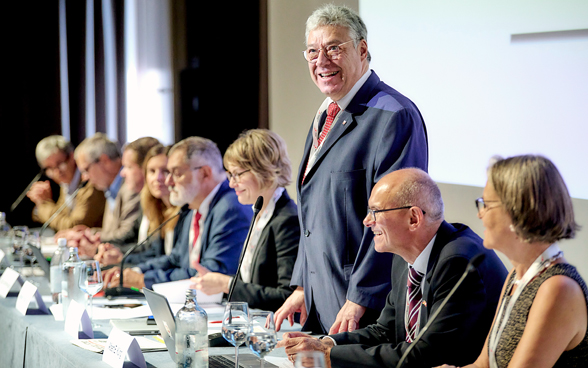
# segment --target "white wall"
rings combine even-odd
[[[527,13],[529,9],[522,7],[517,8],[504,0],[485,4],[468,2],[423,0],[411,1],[364,1],[337,1],[360,11],[368,27],[368,44],[373,57],[372,66],[383,80],[415,101],[423,114],[429,130],[430,148],[430,172],[441,188],[446,208],[446,219],[451,222],[463,222],[483,237],[483,226],[476,216],[474,199],[481,196],[488,157],[494,154],[510,155],[517,153],[503,148],[506,143],[521,144],[520,149],[527,147],[525,152],[539,152],[522,144],[535,144],[534,140],[522,134],[513,140],[510,136],[521,129],[512,122],[530,119],[520,103],[505,101],[498,93],[514,87],[502,76],[494,81],[508,87],[492,89],[490,95],[481,100],[475,97],[486,93],[490,82],[494,82],[487,69],[468,65],[476,60],[493,69],[484,59],[492,57],[510,60],[520,73],[537,69],[535,58],[546,57],[544,50],[531,50],[536,44],[509,46],[510,32],[522,34],[526,30],[516,20]],[[312,11],[324,2],[304,0],[297,1],[270,0],[269,5],[269,89],[270,127],[286,140],[295,173],[300,163],[305,140],[312,118],[323,98],[309,77],[307,65],[303,58],[305,21]],[[581,274],[588,277],[588,200],[573,199],[577,222],[585,227],[575,239],[562,244],[567,259],[578,268]],[[585,2],[564,0],[565,6],[553,8],[554,0],[549,0],[533,7],[531,14],[551,14],[549,24],[535,22],[533,30],[544,31],[554,28],[554,19],[560,20],[559,26],[566,26],[566,14],[571,12],[572,3],[586,9]],[[495,35],[501,24],[520,25],[508,30],[503,37],[506,43],[492,52],[509,52],[507,56],[495,56],[489,51],[477,47],[475,36],[483,32],[479,30],[464,31],[463,27],[477,27],[487,28],[488,36]],[[563,123],[548,104],[543,103],[539,106],[547,116],[541,118],[542,130],[535,126],[531,131],[540,131],[541,141],[560,134],[559,129]],[[423,40],[439,40],[438,46],[408,51],[400,48],[407,36],[403,27],[417,31],[421,28],[427,29],[418,36]],[[571,157],[587,158],[587,144],[570,144],[574,152],[559,156],[559,152],[543,152],[560,166]],[[460,62],[459,67],[443,68],[437,65],[443,61],[436,50],[447,50]],[[527,78],[527,83],[521,83],[515,96],[522,103],[528,92],[524,89],[538,89],[532,78]],[[573,96],[574,103],[555,98],[553,103],[572,104],[579,109],[587,108],[586,93],[582,96]],[[503,124],[504,117],[509,117],[511,124],[497,137],[487,136],[499,124]],[[588,28],[588,16],[583,16],[567,25],[571,28]],[[566,48],[571,55],[581,40],[567,40],[561,48]],[[446,184],[460,182],[464,172],[475,177],[475,181],[466,185]],[[588,174],[588,165],[580,160],[574,169],[584,175]],[[462,141],[461,130],[471,133],[478,138],[470,142]],[[452,175],[446,175],[444,163],[449,163],[458,170]],[[441,41],[451,36],[463,42],[453,45]],[[428,24],[443,19],[447,27],[443,29]],[[569,139],[586,140],[587,134],[578,132]],[[400,22],[405,25],[390,34],[389,28]],[[476,118],[467,120],[464,111],[476,112]],[[447,129],[447,123],[459,122],[459,129]],[[486,115],[493,114],[495,109],[500,119],[489,119]],[[475,160],[470,159],[474,151],[483,157]],[[518,1],[523,6],[530,7],[531,1]],[[560,61],[554,68],[559,73],[563,67]],[[541,76],[541,81],[558,79],[554,77]],[[580,192],[586,186],[587,179],[580,182]],[[580,89],[588,86],[588,82],[573,86]],[[578,113],[585,123],[588,114]],[[369,7],[378,14],[365,14]],[[376,34],[384,36],[380,41],[374,41]],[[465,97],[472,96],[465,105],[461,100]],[[564,178],[569,181],[570,172],[564,172]],[[295,192],[292,186],[287,189],[295,197]],[[499,108],[494,107],[498,98],[501,103]],[[411,9],[412,13],[408,13],[399,6]],[[459,12],[472,11],[468,16]],[[559,61],[549,57],[550,63]],[[584,103],[576,103],[578,99],[583,99]],[[518,50],[504,51],[511,48]]]

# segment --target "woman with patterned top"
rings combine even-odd
[[[526,155],[497,160],[488,170],[488,181],[481,198],[477,198],[478,215],[482,220],[485,228],[484,245],[488,248],[498,250],[506,255],[514,267],[503,288],[502,298],[484,348],[477,360],[470,367],[489,367],[493,368],[512,367],[588,367],[588,337],[587,333],[588,317],[588,290],[584,281],[573,266],[568,264],[557,244],[558,240],[573,238],[579,226],[575,223],[572,202],[565,184],[558,170],[550,160],[540,156]]]

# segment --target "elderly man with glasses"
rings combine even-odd
[[[240,253],[247,234],[252,214],[251,207],[239,204],[235,191],[230,188],[223,166],[221,154],[215,143],[207,139],[199,137],[189,137],[175,144],[170,151],[167,167],[169,172],[165,181],[170,189],[170,201],[172,205],[181,207],[187,204],[190,210],[181,213],[174,230],[174,246],[170,255],[166,255],[138,264],[134,269],[124,269],[123,279],[124,287],[151,288],[152,284],[187,279],[196,275],[195,263],[202,265],[211,271],[226,274],[236,274]],[[120,269],[116,266],[105,274],[104,281],[107,286],[118,286],[120,279]]]
[[[91,185],[87,185],[79,190],[74,198],[73,194],[81,183],[81,174],[76,165],[73,153],[73,145],[62,136],[52,135],[41,140],[37,145],[35,153],[38,163],[48,177],[60,185],[60,194],[57,201],[53,201],[51,187],[48,181],[40,181],[33,184],[27,195],[36,205],[33,214],[33,219],[42,223],[47,221],[65,204],[64,208],[55,217],[48,226],[57,231],[71,228],[77,225],[84,225],[90,227],[100,227],[102,223],[103,211],[105,203],[104,193]]]
[[[380,80],[374,71],[370,70],[366,26],[358,15],[347,7],[330,4],[317,9],[306,21],[306,49],[303,53],[309,69],[311,79],[326,98],[318,109],[308,134],[297,182],[299,218],[302,235],[291,285],[298,288],[275,315],[277,329],[286,317],[292,322],[295,313],[299,312],[303,329],[319,333],[350,331],[375,321],[385,303],[386,295],[390,289],[390,279],[377,270],[390,265],[392,255],[377,255],[371,246],[373,235],[361,226],[370,193],[375,183],[389,172],[406,167],[417,167],[427,171],[428,161],[427,133],[421,114],[413,102]]]
[[[284,346],[293,361],[298,352],[305,350],[316,350],[324,352],[329,365],[340,367],[396,367],[403,355],[422,329],[423,334],[406,357],[405,367],[431,367],[446,362],[459,366],[472,361],[481,350],[490,327],[507,272],[504,266],[494,252],[483,247],[481,238],[465,225],[444,221],[441,193],[433,180],[424,171],[412,168],[395,171],[387,175],[376,184],[369,199],[368,213],[362,223],[374,234],[375,251],[395,254],[391,270],[392,288],[386,300],[386,305],[375,324],[356,331],[336,334],[320,340],[300,333],[287,333],[278,346]],[[437,311],[466,269],[469,262],[480,253],[485,254],[484,260],[471,271],[428,329],[424,329],[432,314]],[[376,271],[388,275],[389,266]]]

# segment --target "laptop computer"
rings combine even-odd
[[[144,294],[153,315],[162,337],[166,345],[172,361],[176,362],[175,345],[175,320],[170,306],[166,297],[143,287]],[[209,368],[235,368],[234,355],[227,354],[225,355],[209,355]],[[239,368],[258,368],[260,365],[260,359],[253,354],[239,354]],[[277,368],[279,367],[269,362],[265,361],[264,366],[267,368]]]

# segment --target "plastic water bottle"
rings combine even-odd
[[[208,318],[206,312],[198,305],[196,297],[196,290],[189,288],[186,292],[186,301],[184,307],[178,311],[175,318],[176,326],[176,362],[178,368],[208,368]]]
[[[69,247],[69,258],[63,263],[62,274],[62,288],[61,288],[63,308],[63,315],[65,320],[71,300],[75,300],[85,309],[86,295],[79,287],[79,274],[83,264],[78,255],[78,249],[75,247]]]
[[[61,303],[62,277],[63,263],[69,259],[69,253],[66,247],[68,241],[64,238],[59,238],[57,242],[58,246],[51,259],[50,268],[50,285],[53,301],[55,303]]]
[[[0,248],[4,253],[4,257],[0,264],[0,270],[1,270],[10,265],[10,260],[13,251],[12,246],[12,241],[10,233],[10,227],[6,221],[6,215],[4,212],[0,212]]]

